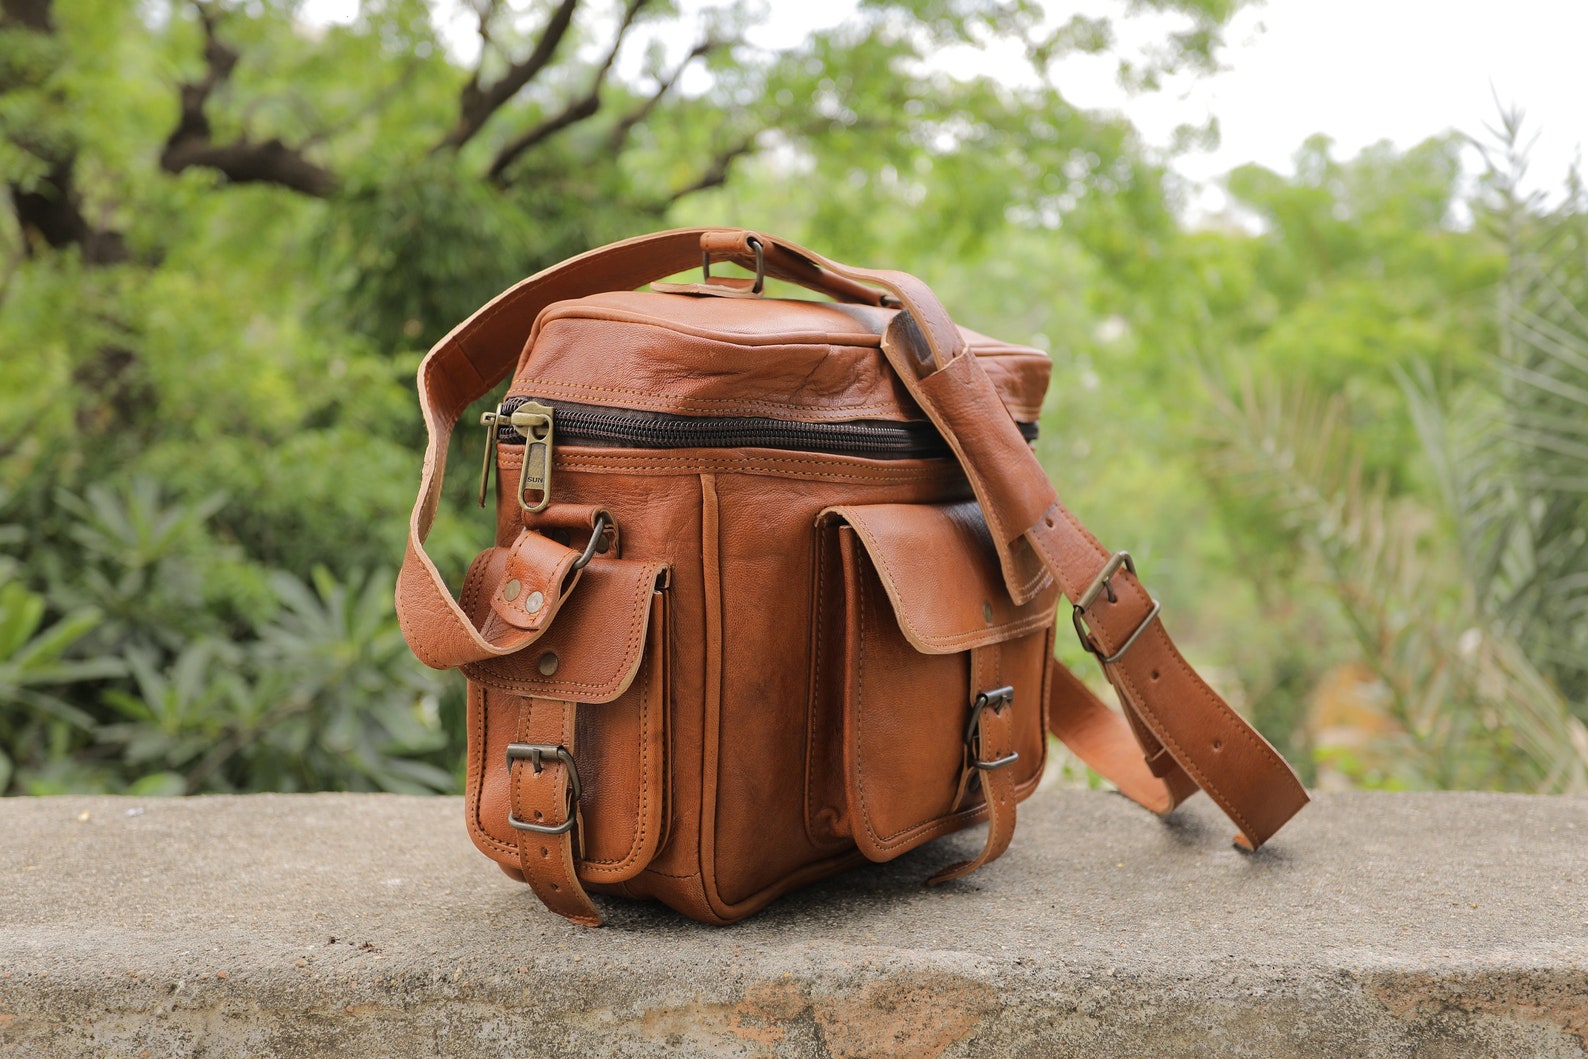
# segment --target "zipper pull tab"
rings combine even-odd
[[[518,501],[524,511],[533,513],[542,511],[549,505],[552,464],[553,422],[554,409],[531,401],[521,405],[512,412],[509,421],[525,438],[524,451],[518,485]],[[538,493],[538,500],[531,502],[524,494],[531,491]]]
[[[502,406],[498,405],[497,410],[481,413],[480,423],[486,427],[487,433],[480,483],[478,501],[479,507],[484,508],[486,504],[490,474],[497,448],[499,433],[499,425],[508,418],[502,415]]]

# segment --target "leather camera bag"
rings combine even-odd
[[[1202,788],[1238,826],[1237,845],[1255,850],[1308,800],[1289,765],[1180,656],[1126,553],[1106,550],[1061,504],[1030,447],[1051,368],[1047,355],[959,329],[927,286],[907,274],[843,266],[771,236],[738,229],[688,229],[646,236],[588,252],[521,282],[477,311],[429,352],[418,375],[428,441],[396,602],[410,646],[432,668],[460,667],[468,677],[467,827],[476,845],[556,912],[582,925],[601,923],[590,892],[656,899],[695,919],[723,925],[751,914],[781,894],[869,860],[882,861],[976,822],[989,823],[981,852],[929,881],[953,880],[1003,854],[1015,828],[1016,806],[1040,781],[1050,732],[1132,799],[1161,814]],[[511,375],[505,401],[486,415],[486,477],[495,467],[496,542],[474,561],[456,599],[423,548],[439,502],[450,435],[461,413]],[[1107,707],[1051,653],[1060,604],[1118,692],[1122,711]],[[832,300],[781,300],[762,296],[764,276],[792,282]],[[756,279],[710,276],[710,265],[732,260]],[[659,282],[703,264],[700,282]]]

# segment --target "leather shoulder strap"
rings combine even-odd
[[[638,238],[594,250],[530,277],[489,302],[433,348],[419,368],[419,391],[429,439],[397,592],[397,610],[405,635],[421,659],[441,669],[518,650],[486,640],[457,604],[423,546],[437,511],[449,437],[462,411],[510,373],[539,312],[556,301],[612,290],[628,290],[689,268],[709,253],[847,300],[903,306],[883,340],[883,349],[898,375],[954,451],[975,493],[993,536],[1010,597],[1025,603],[1055,580],[1085,620],[1076,624],[1120,694],[1129,721],[1154,770],[1169,775],[1165,757],[1211,796],[1241,829],[1238,844],[1255,849],[1307,802],[1307,796],[1289,765],[1206,684],[1180,655],[1157,618],[1157,606],[1131,570],[1123,567],[1061,504],[1043,469],[941,303],[924,283],[908,274],[841,265],[787,242],[742,229],[681,229]]]
[[[856,282],[874,284],[891,293],[904,307],[883,339],[883,348],[897,374],[955,452],[973,488],[996,545],[1011,598],[1023,603],[1055,581],[1072,604],[1082,642],[1097,656],[1121,700],[1126,720],[1155,784],[1143,804],[1163,804],[1166,812],[1200,786],[1241,830],[1234,841],[1243,848],[1254,851],[1309,801],[1290,764],[1209,686],[1179,653],[1160,620],[1158,603],[1146,591],[1124,553],[1111,553],[1066,509],[975,356],[967,355],[959,333],[930,289],[912,276],[849,267],[784,243],[786,251],[808,258],[816,268]],[[1119,756],[1119,729],[1092,715],[1094,733],[1106,731],[1111,759]],[[740,232],[738,249],[765,236]],[[1128,792],[1145,788],[1132,777]]]

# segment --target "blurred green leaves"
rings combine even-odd
[[[455,788],[462,741],[460,683],[422,668],[402,645],[389,600],[422,442],[411,382],[423,348],[516,279],[606,241],[675,224],[744,224],[784,234],[838,257],[921,274],[968,326],[1051,351],[1055,367],[1038,450],[1067,501],[1105,540],[1134,552],[1182,643],[1309,777],[1316,763],[1364,782],[1566,788],[1579,782],[1571,709],[1588,716],[1588,531],[1583,500],[1588,402],[1588,207],[1576,182],[1556,205],[1517,190],[1520,150],[1508,115],[1477,194],[1465,184],[1455,138],[1343,157],[1322,137],[1301,144],[1294,177],[1249,166],[1228,177],[1231,213],[1190,230],[1178,220],[1176,179],[1124,119],[1078,109],[1065,94],[1065,57],[1120,49],[1116,17],[1047,18],[1028,0],[864,0],[846,23],[779,48],[754,46],[756,3],[719,3],[695,19],[684,4],[581,3],[565,41],[493,110],[469,112],[501,78],[525,68],[556,4],[485,4],[478,68],[450,53],[421,0],[366,2],[349,25],[305,26],[297,0],[187,3],[41,0],[54,17],[47,33],[0,12],[0,171],[11,192],[0,233],[0,792]],[[1210,69],[1238,0],[1144,0],[1168,35],[1138,55],[1115,54],[1125,82],[1149,88],[1171,71]],[[1358,668],[1369,674],[1371,706],[1399,726],[1389,758],[1316,741],[1318,690]],[[468,473],[456,474],[431,546],[445,570],[460,569],[490,530],[469,505]],[[989,42],[1024,68],[1020,77],[967,76],[936,58]],[[317,195],[289,191],[257,164],[273,151],[335,176]],[[162,164],[178,127],[220,153],[184,166]],[[665,20],[686,51],[650,32]],[[455,472],[478,457],[454,445]]]
[[[44,574],[45,593],[31,591],[17,580],[14,561],[0,590],[0,756],[5,786],[29,793],[98,788],[145,794],[178,794],[211,791],[339,789],[426,792],[453,789],[453,746],[440,724],[443,682],[409,653],[392,611],[392,575],[354,572],[341,579],[317,565],[306,582],[283,571],[262,571],[213,537],[213,519],[225,502],[218,496],[194,503],[173,502],[151,479],[139,478],[120,486],[94,485],[81,496],[59,488],[52,494],[65,532],[57,538],[10,531],[5,542]],[[66,615],[46,626],[51,608]]]

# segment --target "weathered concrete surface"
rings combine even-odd
[[[9,1056],[799,1056],[1583,1056],[1588,1050],[1588,799],[1469,794],[1325,794],[1258,856],[1232,851],[1229,826],[1202,800],[1163,824],[1112,794],[1047,791],[1023,806],[1015,846],[1001,861],[957,885],[927,891],[921,880],[980,841],[975,831],[786,898],[748,923],[727,930],[696,925],[656,906],[604,900],[609,927],[583,931],[552,916],[470,847],[456,800],[334,795],[156,800],[69,798],[0,801],[0,1053]]]

